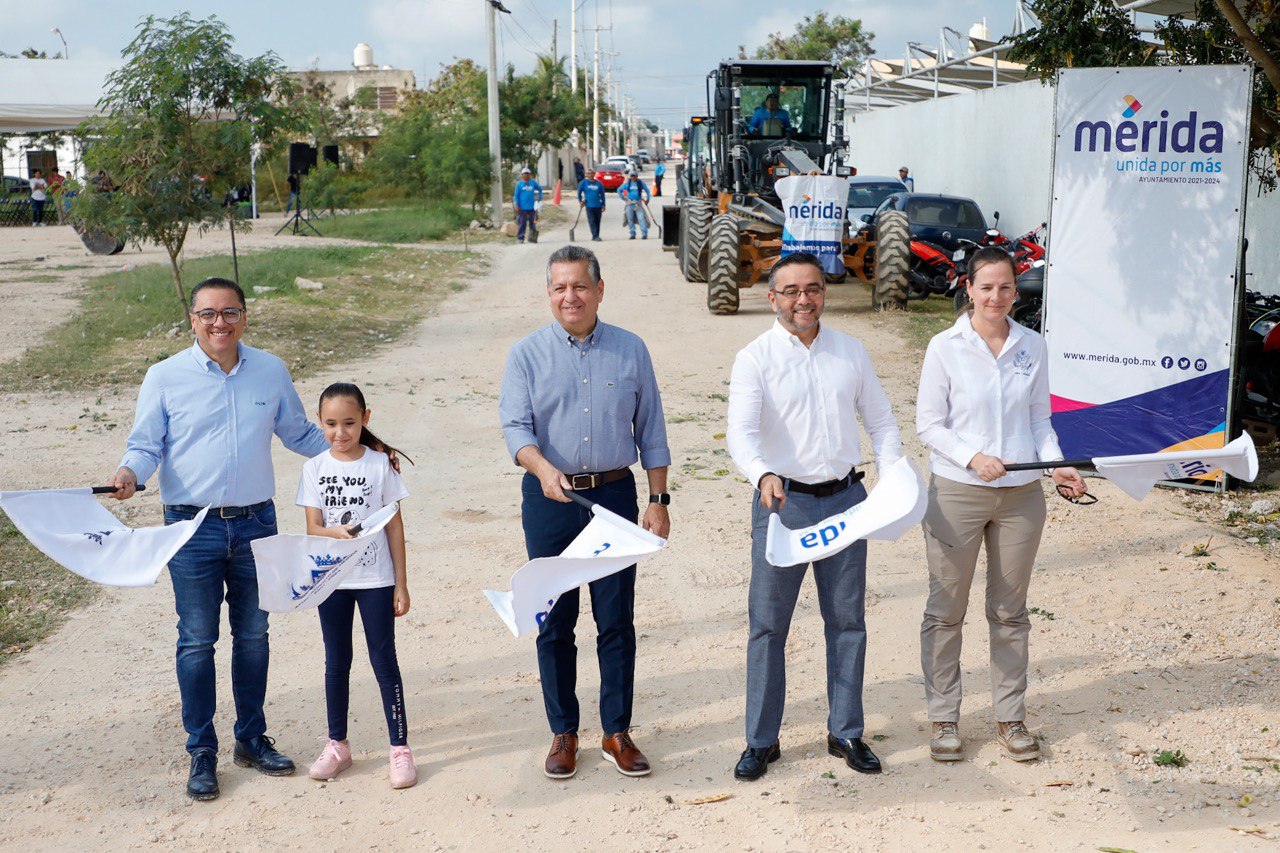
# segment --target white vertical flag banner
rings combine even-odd
[[[895,540],[923,519],[927,506],[927,493],[922,476],[912,460],[904,456],[883,471],[876,486],[861,503],[809,527],[793,530],[786,528],[777,513],[770,514],[766,542],[766,558],[773,566],[786,567],[805,564],[834,555],[860,539]]]
[[[848,196],[848,182],[846,178],[819,175],[815,176],[790,176],[779,179],[775,184],[786,218],[782,238],[781,256],[805,251],[817,255],[826,273],[840,274],[845,272],[842,242]]]
[[[624,569],[662,549],[666,541],[597,504],[592,507],[593,517],[588,525],[559,556],[532,559],[512,575],[510,593],[484,589],[485,595],[503,621],[516,637],[535,635],[558,598],[565,592]]]
[[[1237,266],[1242,224],[1252,69],[1246,66],[1069,69],[1060,71],[1056,95],[1056,131],[1045,327],[1048,349],[1053,424],[1067,459],[1223,447],[1226,437]]]
[[[360,562],[352,559],[373,545],[372,538],[378,536],[398,511],[398,503],[392,503],[366,518],[358,535],[350,540],[300,534],[279,534],[254,540],[251,544],[256,566],[259,592],[259,608],[269,612],[289,612],[318,607],[343,581]]]
[[[153,585],[168,562],[194,534],[208,510],[202,509],[195,518],[165,526],[130,528],[97,501],[89,488],[0,492],[0,505],[20,532],[39,550],[69,570],[87,579],[104,585],[134,587]]]

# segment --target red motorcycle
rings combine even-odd
[[[969,302],[966,288],[968,283],[967,264],[968,258],[978,249],[993,246],[1001,248],[1013,255],[1016,274],[1021,282],[1022,276],[1037,267],[1036,262],[1045,260],[1046,250],[1041,242],[1047,223],[1042,224],[1011,240],[994,228],[987,232],[981,244],[963,240],[961,248],[956,251],[952,257],[955,274],[954,284],[946,293],[952,297],[957,311],[967,309]],[[1022,288],[1020,284],[1019,294],[1022,299]]]

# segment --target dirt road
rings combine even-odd
[[[735,783],[730,772],[742,746],[750,492],[726,456],[723,438],[728,373],[735,352],[772,321],[760,287],[748,292],[736,317],[709,317],[701,286],[685,283],[655,240],[627,242],[611,213],[599,248],[607,287],[602,317],[638,332],[649,343],[663,390],[674,459],[671,546],[642,567],[637,593],[638,665],[634,735],[657,768],[648,779],[628,780],[597,758],[595,631],[586,612],[579,625],[584,750],[578,777],[562,784],[544,779],[540,767],[548,742],[532,643],[513,639],[482,597],[481,587],[503,588],[523,559],[516,470],[506,456],[497,422],[497,393],[507,346],[549,318],[541,276],[545,258],[565,237],[565,229],[547,231],[538,246],[491,246],[491,273],[451,299],[402,345],[367,354],[299,388],[308,406],[327,381],[350,379],[364,386],[377,431],[420,461],[407,475],[406,522],[413,610],[399,625],[399,650],[420,784],[400,793],[387,788],[385,731],[372,673],[357,653],[350,730],[357,766],[334,783],[269,778],[231,765],[228,649],[220,643],[221,799],[194,804],[182,793],[187,769],[173,668],[174,614],[167,578],[151,589],[110,591],[36,650],[0,670],[0,846],[12,849],[342,849],[783,850],[1130,849],[1273,850],[1280,833],[1280,659],[1276,658],[1280,583],[1274,560],[1198,520],[1183,497],[1162,490],[1138,505],[1102,480],[1090,483],[1103,502],[1084,509],[1050,497],[1050,522],[1035,578],[1029,725],[1044,738],[1045,759],[1023,766],[1003,758],[993,743],[980,580],[976,583],[965,648],[967,761],[944,767],[929,760],[917,641],[926,580],[919,530],[894,543],[873,543],[869,563],[868,735],[887,768],[881,777],[859,777],[824,752],[825,688],[821,624],[811,583],[806,583],[789,641],[789,690],[780,761],[758,783]],[[0,481],[8,488],[104,479],[120,458],[124,435],[71,428],[94,393],[0,398],[10,423],[0,433]],[[314,613],[274,617],[268,731],[305,767],[324,732],[322,647]],[[914,438],[914,396],[921,355],[899,336],[900,320],[871,313],[865,287],[833,287],[824,321],[864,340],[873,355],[912,454],[923,465],[925,453]],[[283,530],[300,531],[303,514],[290,505],[302,459],[277,448],[276,475]],[[156,523],[159,500],[152,494],[125,507],[133,523]],[[1210,558],[1183,558],[1179,549],[1216,533]],[[1154,767],[1152,755],[1165,749],[1185,752],[1186,767]],[[131,411],[135,389],[124,389],[104,405]],[[14,312],[0,312],[5,338],[22,324]]]

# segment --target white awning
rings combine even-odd
[[[102,96],[106,77],[120,65],[116,62],[69,60],[38,60],[19,58],[15,59],[0,59],[0,133],[32,134],[41,132],[73,129],[88,117],[98,114],[97,102]]]

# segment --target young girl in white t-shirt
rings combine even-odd
[[[405,543],[401,512],[396,515],[357,559],[356,568],[318,608],[326,656],[325,685],[329,741],[308,772],[312,779],[330,780],[352,765],[347,726],[354,612],[358,606],[372,666],[380,689],[390,737],[390,780],[393,788],[406,788],[416,783],[416,768],[408,745],[403,688],[393,639],[395,618],[407,614],[410,604],[406,575]],[[305,462],[296,503],[306,508],[307,534],[351,539],[350,527],[408,494],[399,474],[389,461],[388,453],[408,458],[374,436],[367,427],[371,412],[360,389],[352,383],[334,383],[320,397],[318,420],[331,449]]]

